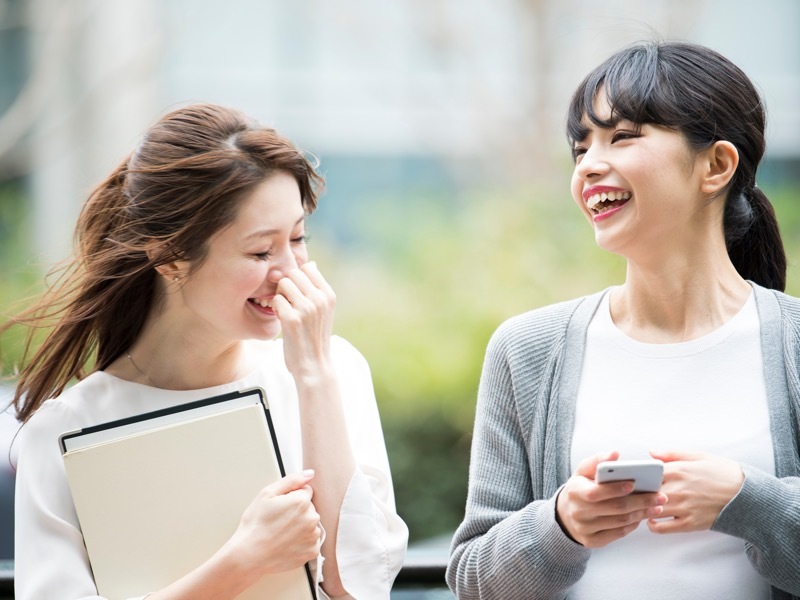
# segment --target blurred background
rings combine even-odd
[[[490,334],[504,319],[528,309],[601,289],[622,279],[622,260],[596,250],[590,228],[573,205],[568,189],[572,161],[563,131],[565,109],[572,91],[586,73],[619,47],[638,39],[659,37],[700,42],[722,52],[745,70],[762,91],[769,113],[768,152],[757,181],[775,203],[790,258],[789,293],[800,294],[800,3],[795,0],[385,0],[227,0],[0,0],[0,320],[39,289],[44,273],[70,253],[73,224],[88,190],[134,147],[140,134],[167,110],[190,101],[211,101],[238,107],[282,132],[319,157],[328,189],[310,223],[310,250],[339,295],[336,331],[353,342],[371,363],[393,470],[399,511],[409,524],[414,551],[444,556],[451,533],[463,517],[472,420],[482,357]],[[6,458],[15,426],[8,410],[0,426],[0,558],[10,557],[12,533],[10,494],[13,473]],[[21,350],[19,333],[2,338],[2,371],[11,375]]]

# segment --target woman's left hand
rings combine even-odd
[[[710,530],[722,510],[739,491],[744,480],[744,476],[740,464],[732,460],[706,453],[688,452],[651,452],[651,456],[664,462],[664,477],[661,489],[670,499],[657,519],[649,519],[648,528],[655,533],[673,533]]]
[[[295,379],[312,376],[318,371],[319,364],[330,360],[330,342],[336,298],[335,293],[317,268],[316,263],[310,262],[288,272],[279,282],[272,304],[281,324],[284,342],[284,353],[287,367]]]

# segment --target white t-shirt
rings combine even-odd
[[[180,391],[163,390],[119,379],[103,372],[94,373],[57,397],[46,402],[23,427],[17,442],[19,451],[16,491],[15,552],[15,590],[17,600],[58,600],[98,599],[66,477],[58,441],[60,433],[172,406],[208,396],[259,386],[265,390],[287,474],[303,469],[299,407],[293,378],[285,366],[281,341],[249,343],[253,352],[258,352],[259,369],[239,381],[202,390]],[[349,436],[358,467],[349,485],[340,512],[336,553],[341,579],[346,590],[357,600],[388,599],[392,583],[403,562],[408,538],[407,528],[395,511],[394,496],[385,446],[368,365],[360,353],[342,338],[332,338],[332,351],[339,379]],[[320,598],[328,597],[319,589]]]
[[[768,473],[775,473],[760,342],[760,327],[753,293],[738,314],[718,329],[698,339],[674,344],[646,344],[627,337],[611,320],[607,293],[588,329],[586,352],[576,406],[576,419],[571,455],[573,469],[584,458],[604,451],[619,450],[623,459],[649,458],[649,450],[679,450],[708,452],[750,464]],[[632,534],[592,552],[584,577],[570,590],[569,600],[698,598],[728,600],[756,600],[769,598],[769,587],[747,560],[743,540],[712,531],[655,535],[642,523]]]

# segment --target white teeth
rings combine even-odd
[[[608,201],[627,200],[631,198],[631,193],[627,191],[614,191],[610,192],[603,192],[591,195],[586,202],[588,208],[592,209],[601,202]]]
[[[259,305],[263,308],[271,307],[271,301],[267,299],[254,299],[254,302]]]

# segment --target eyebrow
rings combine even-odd
[[[266,229],[264,230],[258,230],[254,232],[247,235],[244,239],[248,240],[253,238],[268,237],[279,233],[282,231],[279,229]],[[304,221],[307,216],[303,215],[294,223],[293,228],[295,227]]]

